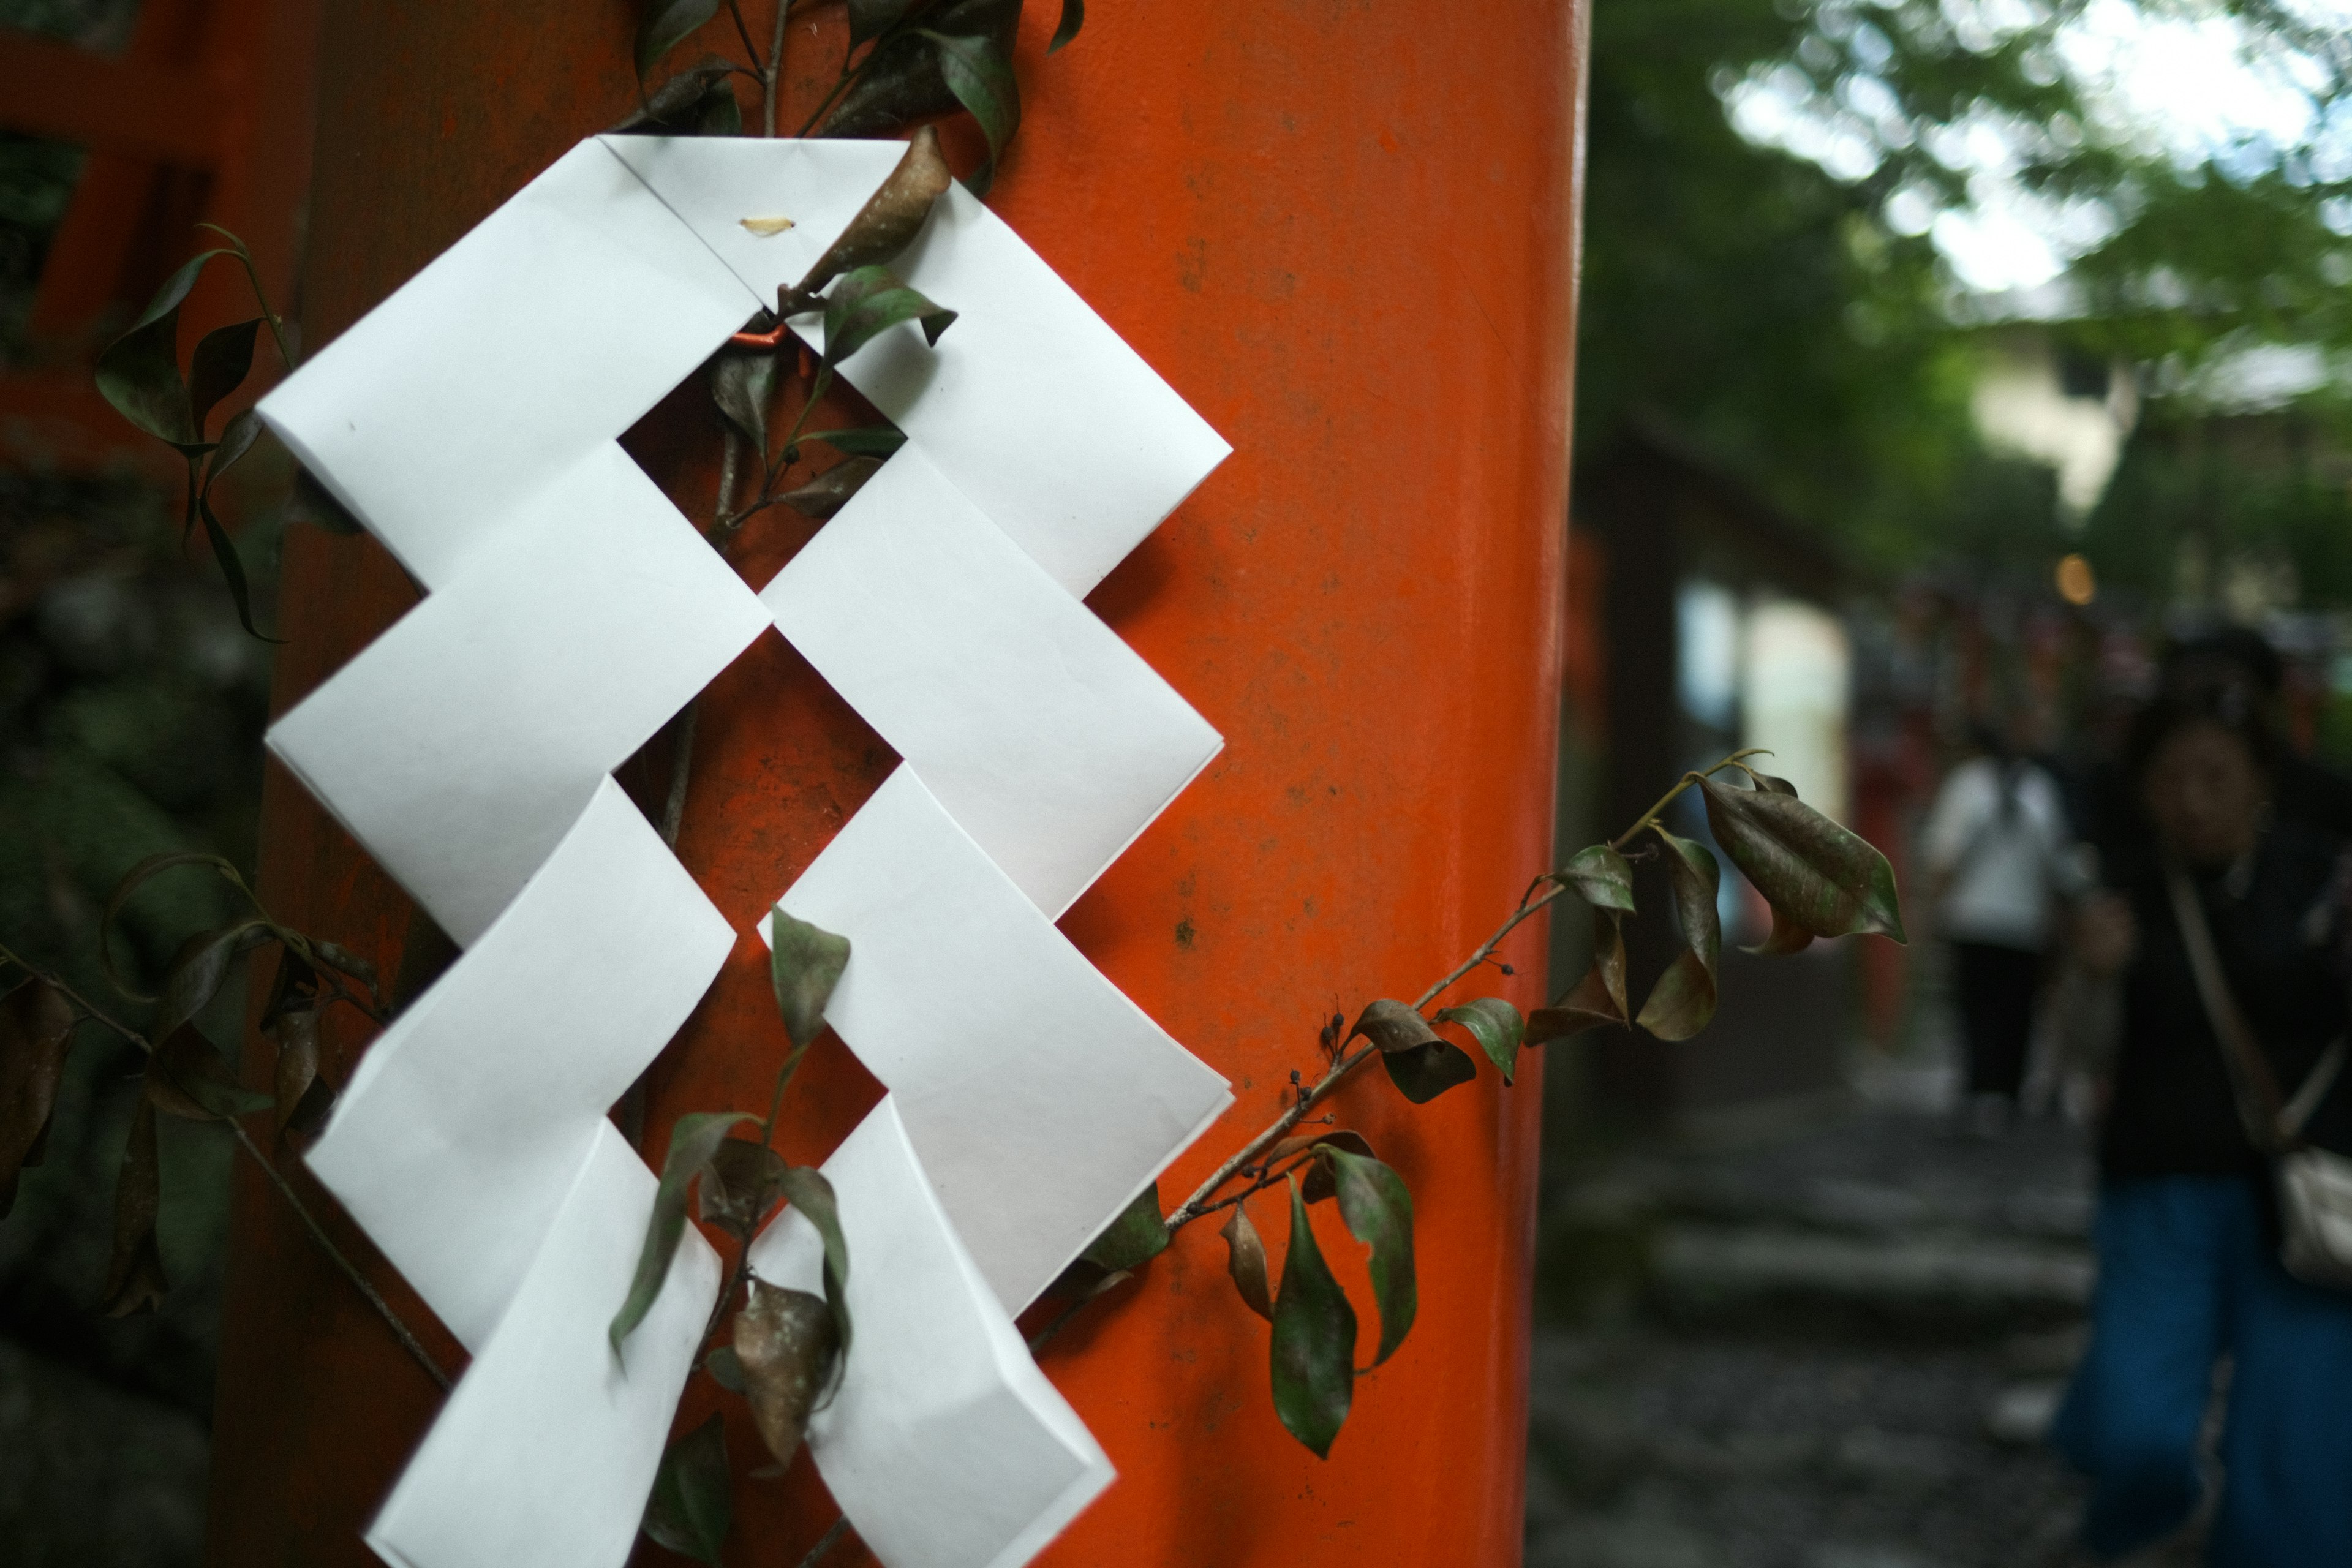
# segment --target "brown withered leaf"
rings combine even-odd
[[[1552,1007],[1533,1011],[1528,1016],[1526,1044],[1539,1045],[1599,1026],[1628,1024],[1630,1014],[1626,979],[1626,953],[1620,916],[1614,910],[1593,910],[1594,959],[1579,983]]]
[[[789,317],[805,310],[832,279],[860,267],[887,261],[907,247],[919,232],[935,201],[954,179],[930,124],[917,130],[898,164],[799,283],[779,296],[778,315]]]
[[[779,500],[806,516],[820,521],[831,518],[845,505],[881,467],[880,459],[864,456],[848,458],[797,489],[781,495]]]
[[[824,1300],[814,1294],[753,1280],[749,1303],[733,1318],[732,1342],[755,1421],[763,1440],[779,1463],[788,1462],[804,1438],[807,1418],[831,1380],[832,1363],[840,1348],[834,1316]]]
[[[1248,1307],[1271,1323],[1274,1310],[1267,1255],[1261,1237],[1247,1215],[1244,1205],[1236,1205],[1229,1220],[1219,1233],[1229,1247],[1228,1270],[1238,1293]]]
[[[1695,1036],[1710,1021],[1717,1003],[1717,968],[1721,942],[1717,900],[1721,873],[1714,855],[1706,846],[1675,836],[1660,826],[1653,828],[1670,851],[1665,858],[1678,923],[1686,946],[1654,984],[1635,1022],[1657,1038],[1676,1042]]]
[[[137,1103],[119,1172],[115,1195],[112,1251],[99,1308],[106,1317],[118,1318],[153,1310],[170,1289],[154,1237],[160,1204],[160,1171],[154,1109],[143,1097]]]
[[[275,1107],[275,1098],[247,1090],[238,1084],[224,1056],[192,1025],[183,1024],[155,1048],[145,1071],[145,1100],[158,1110],[182,1119],[202,1121],[239,1116]]]
[[[1375,1157],[1373,1148],[1360,1133],[1347,1129],[1333,1129],[1305,1135],[1297,1135],[1281,1141],[1268,1155],[1265,1163],[1270,1166],[1318,1145],[1334,1145],[1366,1157]],[[1302,1175],[1302,1194],[1307,1203],[1316,1204],[1335,1195],[1336,1189],[1328,1161],[1318,1159],[1307,1165]]]
[[[320,1010],[315,1003],[288,1006],[278,1012],[267,1029],[277,1046],[274,1079],[276,1106],[280,1133],[290,1131],[304,1101],[315,1086],[320,1088],[319,1059]]]
[[[781,1198],[786,1162],[772,1149],[754,1140],[731,1136],[719,1144],[697,1187],[699,1216],[736,1236],[749,1237],[758,1227],[760,1221]]]
[[[1368,1005],[1347,1037],[1349,1042],[1361,1035],[1383,1052],[1411,1051],[1441,1041],[1430,1024],[1418,1011],[1397,1000],[1379,999]]]
[[[58,991],[38,977],[24,983],[0,1000],[0,1216],[5,1216],[13,1205],[21,1168],[41,1163],[63,1066],[78,1020],[74,1008]]]

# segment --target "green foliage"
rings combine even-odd
[[[738,1124],[756,1119],[746,1113],[710,1112],[682,1115],[673,1127],[644,1242],[626,1297],[608,1326],[608,1339],[617,1358],[625,1339],[651,1310],[666,1282],[673,1260],[683,1237],[689,1188],[709,1163],[728,1132]]]
[[[823,1027],[825,1006],[850,958],[849,940],[793,918],[778,906],[771,912],[772,982],[787,1034],[796,1055],[813,1045]]]
[[[1107,1273],[1133,1270],[1168,1248],[1171,1237],[1162,1218],[1157,1181],[1150,1184],[1082,1254],[1083,1259]]]
[[[1501,998],[1486,997],[1439,1011],[1436,1021],[1456,1023],[1466,1028],[1508,1084],[1514,1079],[1517,1054],[1525,1036],[1525,1023],[1517,1007]]]
[[[1720,950],[1720,923],[1717,900],[1720,872],[1712,850],[1694,841],[1681,838],[1654,823],[1651,828],[1667,847],[1666,862],[1677,923],[1685,946],[1657,981],[1635,1022],[1661,1040],[1682,1040],[1696,1035],[1711,1020],[1717,1005],[1717,973]]]
[[[1805,805],[1785,787],[1735,790],[1706,778],[1699,783],[1710,828],[1733,862],[1766,899],[1776,917],[1776,939],[1783,926],[1811,938],[1877,933],[1906,942],[1892,867],[1875,847]],[[1787,938],[1766,946],[1777,952],[1794,951]]]
[[[1273,1401],[1279,1419],[1294,1437],[1320,1458],[1326,1458],[1349,1414],[1352,1394],[1357,1315],[1318,1249],[1302,1196],[1294,1181],[1290,1188],[1291,1224],[1287,1253],[1272,1318],[1271,1360]]]
[[[720,1549],[732,1525],[730,1476],[726,1450],[723,1415],[714,1414],[694,1430],[668,1446],[659,1465],[644,1519],[644,1532],[658,1544],[715,1568],[721,1563]]]

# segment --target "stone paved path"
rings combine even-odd
[[[2080,1481],[2032,1437],[2078,1351],[2090,1280],[2090,1172],[2080,1132],[2057,1121],[2030,1122],[2010,1140],[1989,1145],[1949,1137],[1940,1119],[1880,1108],[1738,1152],[1635,1152],[1556,1178],[1548,1206],[1530,1424],[1528,1568],[2044,1568],[2071,1563]],[[2190,1568],[2196,1543],[2182,1540],[2133,1568]]]

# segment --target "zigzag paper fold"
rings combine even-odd
[[[371,1544],[403,1568],[621,1562],[717,1284],[715,1258],[693,1238],[621,1368],[603,1344],[651,1205],[652,1175],[604,1120],[604,1108],[669,1037],[722,961],[733,934],[607,775],[772,621],[907,760],[781,901],[854,943],[829,1018],[892,1092],[835,1156],[861,1329],[839,1405],[812,1426],[812,1451],[855,1523],[889,1568],[1017,1568],[1109,1481],[1099,1447],[1028,1360],[1008,1320],[1229,1102],[1224,1084],[1097,973],[1050,923],[1215,754],[1216,733],[1078,600],[1223,459],[1227,447],[995,215],[953,188],[898,267],[961,317],[935,352],[899,329],[853,355],[841,373],[908,432],[908,445],[757,598],[620,450],[614,439],[822,253],[898,160],[899,144],[604,137],[574,149],[264,401],[263,417],[430,591],[426,600],[272,730],[272,749],[467,951],[371,1050],[311,1163],[477,1359],[370,1531]],[[758,1247],[781,1275],[802,1267],[805,1227],[789,1215]],[[919,1476],[951,1510],[912,1500],[884,1471]],[[796,226],[755,238],[739,220],[781,214]]]

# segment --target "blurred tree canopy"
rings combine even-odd
[[[1589,458],[1630,420],[1665,428],[1881,571],[1950,560],[2042,570],[2062,551],[2084,549],[2108,579],[2157,596],[2215,584],[2180,581],[2181,541],[2196,541],[2218,574],[2227,555],[2282,563],[2308,601],[2352,605],[2345,482],[2352,426],[2336,363],[2352,343],[2352,191],[2351,13],[2311,0],[1597,0],[1593,21],[1586,252],[1579,352],[1579,443]],[[2069,362],[2127,366],[2142,400],[2139,424],[2105,500],[2079,533],[2066,527],[2047,468],[1988,449],[1969,413],[1979,367],[2003,321],[2037,321]],[[2046,277],[2000,277],[2003,254],[2040,248]],[[2230,391],[2267,365],[2268,390]]]

